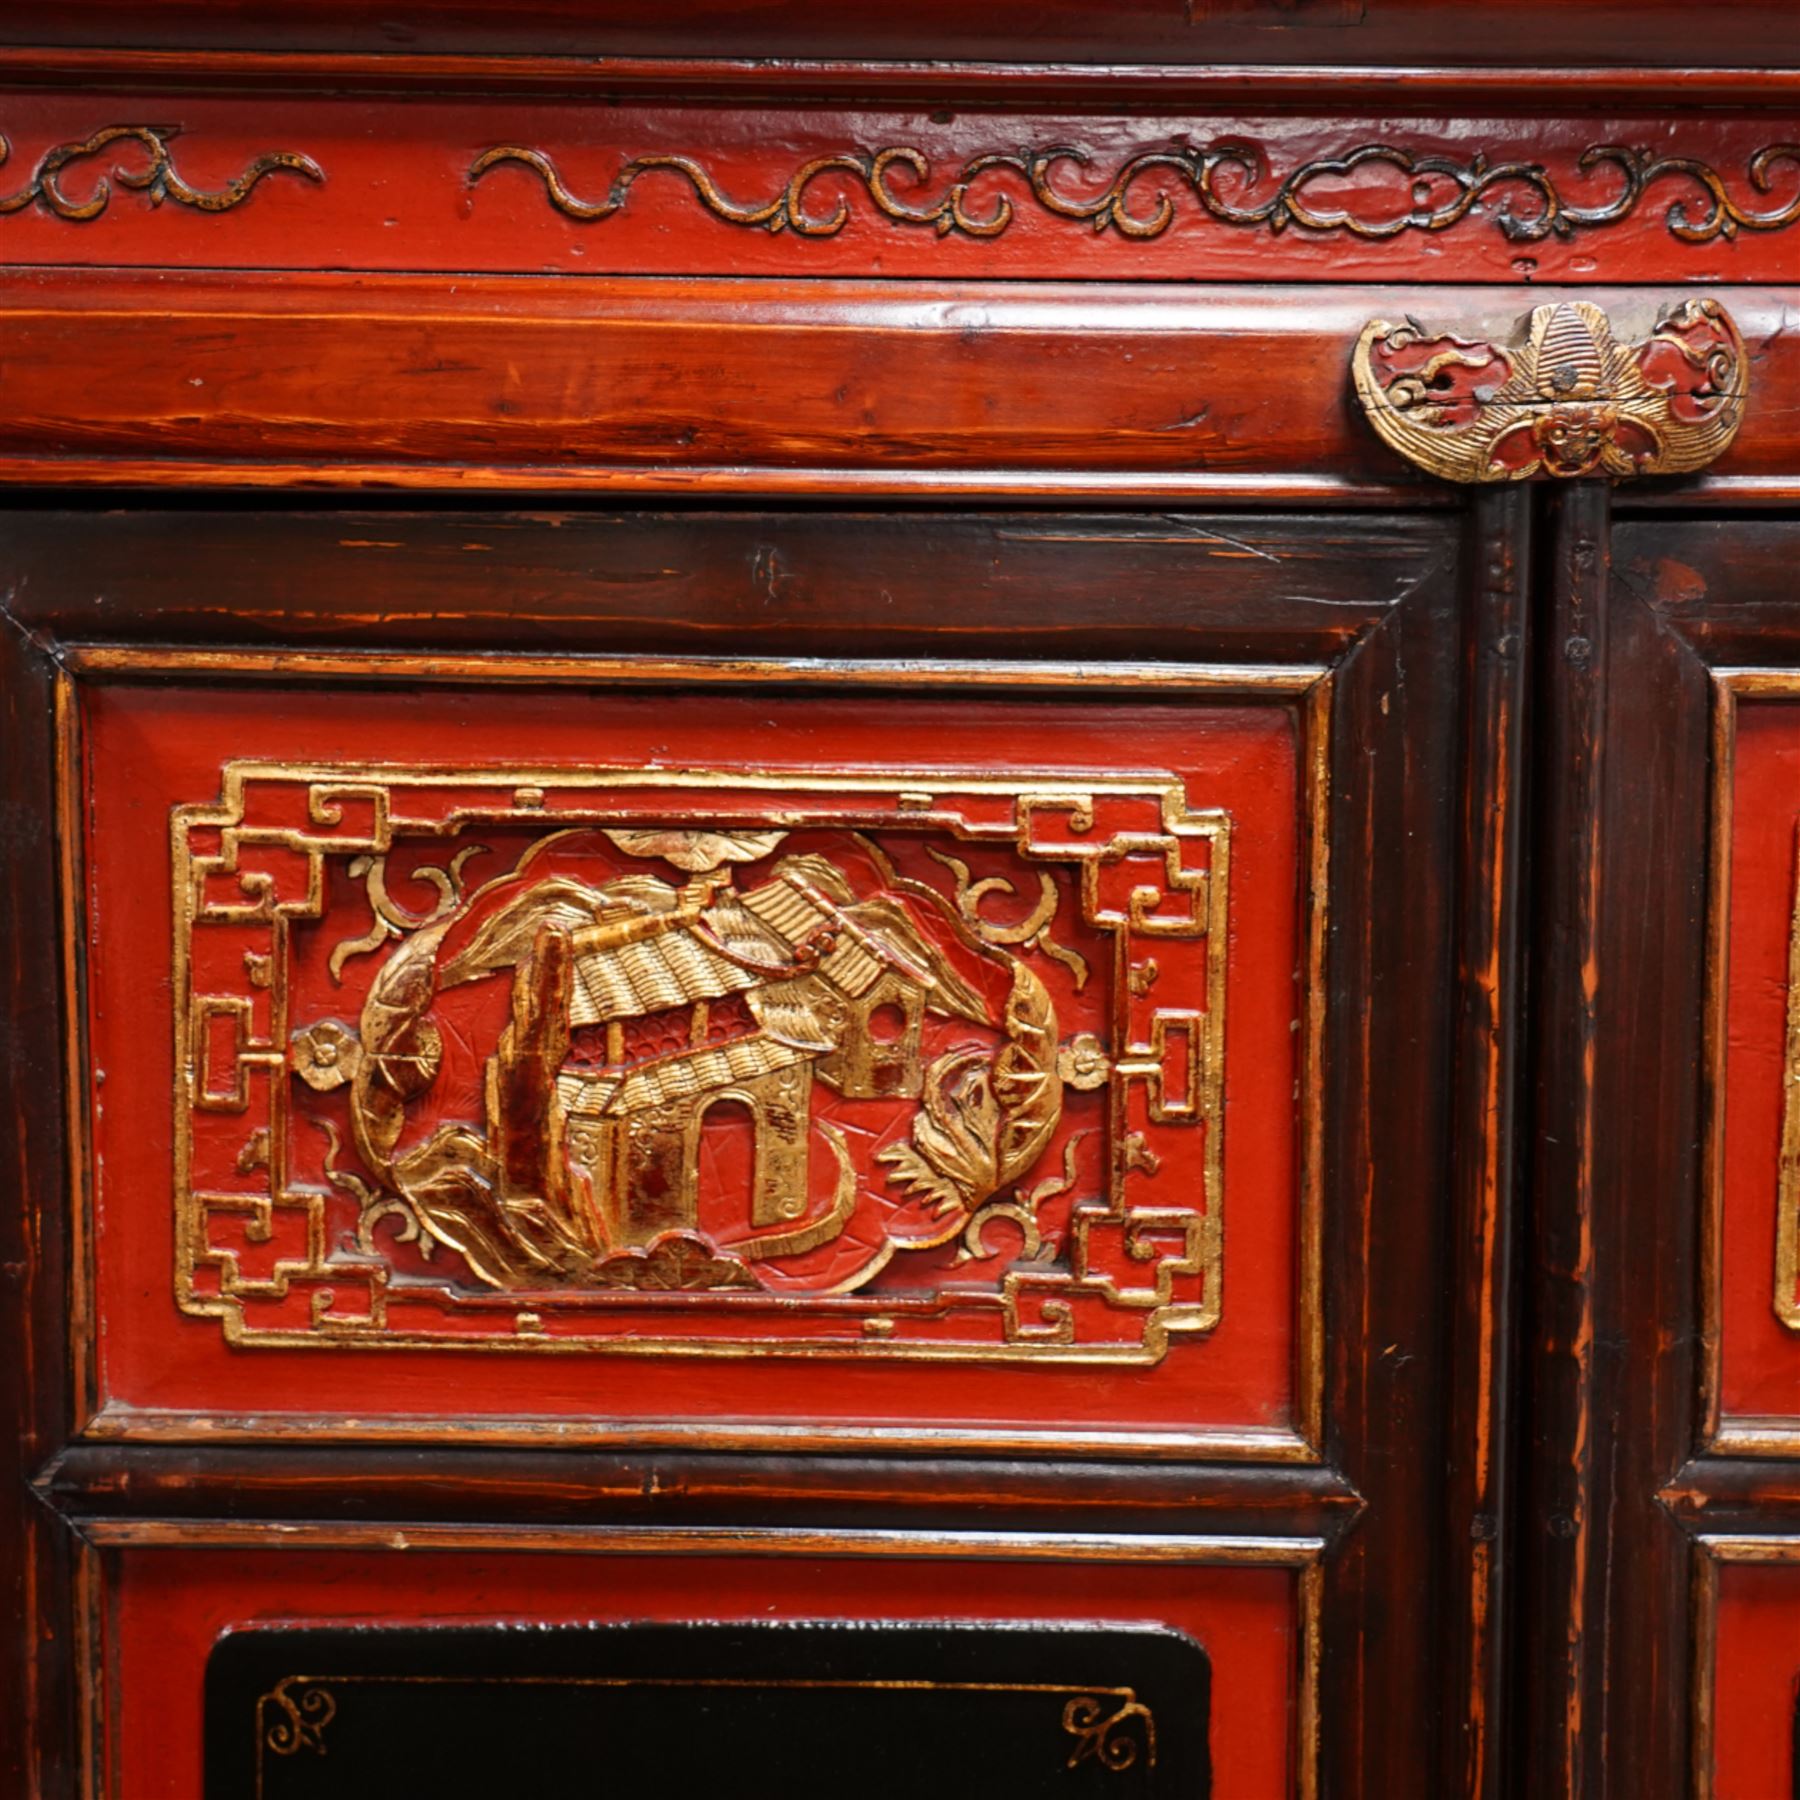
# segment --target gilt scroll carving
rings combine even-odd
[[[178,807],[173,819],[178,988],[177,1301],[243,1343],[450,1343],[521,1348],[1156,1362],[1174,1333],[1210,1330],[1220,1312],[1224,964],[1230,820],[1191,809],[1176,779],[909,778],[439,771],[243,765],[228,767],[220,804]]]
[[[683,179],[704,210],[728,224],[812,238],[836,236],[854,217],[846,186],[863,190],[878,219],[982,240],[1006,233],[1025,199],[1049,216],[1133,239],[1159,238],[1176,223],[1180,210],[1169,189],[1190,192],[1203,214],[1222,225],[1280,233],[1289,227],[1376,240],[1443,231],[1485,216],[1511,243],[1531,243],[1615,225],[1633,216],[1651,188],[1673,182],[1677,191],[1663,217],[1669,233],[1683,243],[1703,243],[1749,231],[1774,231],[1800,221],[1800,189],[1764,210],[1736,198],[1719,172],[1702,159],[1613,144],[1591,145],[1574,162],[1575,189],[1543,162],[1472,155],[1464,158],[1369,142],[1305,162],[1278,177],[1262,147],[1236,138],[1201,144],[1178,143],[1133,155],[1095,184],[1093,155],[1077,146],[983,150],[941,176],[923,150],[907,145],[836,151],[798,165],[777,191],[749,199],[733,196],[699,158],[675,153],[644,154],[625,160],[600,195],[587,199],[572,191],[555,161],[540,148],[506,144],[486,150],[469,168],[471,186],[502,165],[520,165],[536,173],[554,210],[585,224],[619,213],[639,178],[660,172]],[[1800,165],[1800,145],[1776,142],[1751,156],[1746,178],[1755,195],[1768,196]],[[1407,199],[1395,206],[1396,185]]]
[[[143,194],[153,208],[168,202],[206,213],[226,212],[244,203],[267,176],[285,171],[315,183],[324,182],[324,172],[312,158],[298,152],[280,151],[260,155],[221,189],[205,189],[190,184],[175,167],[170,142],[178,133],[169,127],[113,126],[97,131],[87,139],[54,146],[41,157],[28,184],[9,194],[0,194],[0,215],[18,213],[34,203],[57,218],[76,223],[90,222],[108,210],[115,180],[120,187]],[[64,184],[69,174],[106,151],[111,153],[101,170],[91,175],[85,195],[72,194]],[[10,158],[11,144],[0,135],[0,165]]]
[[[1739,330],[1723,307],[1711,299],[1687,299],[1669,311],[1643,341],[1620,344],[1600,306],[1572,300],[1534,309],[1523,344],[1503,345],[1434,333],[1415,319],[1370,321],[1352,353],[1356,397],[1379,436],[1406,459],[1435,476],[1464,483],[1550,478],[1611,477],[1682,474],[1706,467],[1729,446],[1740,425],[1746,393],[1747,359]]]

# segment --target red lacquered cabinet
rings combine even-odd
[[[1197,1796],[1229,1800],[1789,1800],[1800,1780],[1800,286],[1800,32],[1786,7],[1229,0],[843,14],[826,6],[392,5],[104,0],[7,24],[0,56],[0,633],[4,1411],[21,1449],[0,1498],[7,1613],[0,1789],[45,1800],[301,1800],[546,1789]]]

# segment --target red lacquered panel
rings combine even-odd
[[[574,104],[532,97],[244,96],[12,92],[1,96],[0,251],[12,263],[250,269],[1163,280],[1781,282],[1800,273],[1800,161],[1768,116],[1647,112],[1565,117],[1215,112],[1100,116],[860,105]]]
[[[854,1432],[1040,1441],[1269,1443],[1304,1428],[1308,1372],[1296,1364],[1306,1235],[1298,1153],[1306,1004],[1304,730],[1290,702],[1206,696],[790,696],[744,692],[312,690],[91,686],[83,715],[98,1386],[105,1428],[394,1431]]]
[[[1212,1665],[1212,1792],[1222,1800],[1272,1800],[1294,1793],[1301,1778],[1306,1570],[1246,1563],[1083,1561],[1043,1546],[1038,1561],[969,1561],[893,1544],[891,1554],[834,1556],[763,1543],[763,1554],[635,1554],[594,1538],[594,1548],[536,1554],[504,1549],[268,1550],[131,1549],[114,1558],[105,1615],[106,1742],[115,1800],[189,1800],[201,1792],[202,1686],[207,1655],[223,1633],[252,1626],[555,1624],[645,1622],[904,1621],[1159,1625],[1185,1632],[1208,1652]]]
[[[1796,853],[1800,846],[1800,707],[1786,700],[1740,700],[1729,781],[1728,908],[1724,922],[1725,986],[1722,1012],[1724,1091],[1719,1256],[1721,1282],[1719,1408],[1727,1428],[1734,1419],[1800,1420],[1800,1287],[1793,1260],[1800,1224],[1800,1117],[1792,1117],[1800,1071],[1800,988],[1796,988]]]
[[[1773,1561],[1736,1560],[1770,1553],[1768,1548],[1749,1541],[1726,1548],[1726,1558],[1708,1572],[1712,1625],[1698,1646],[1700,1755],[1696,1791],[1705,1800],[1786,1800],[1800,1788],[1795,1776],[1796,1710],[1800,1702],[1800,1567],[1791,1542],[1773,1547]]]

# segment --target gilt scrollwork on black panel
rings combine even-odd
[[[206,1800],[255,1794],[263,1800],[352,1800],[403,1793],[504,1793],[529,1765],[535,1792],[584,1787],[601,1755],[610,1792],[823,1792],[846,1781],[869,1800],[917,1793],[924,1782],[945,1800],[1031,1793],[1204,1800],[1211,1789],[1210,1657],[1198,1642],[1173,1631],[1100,1625],[914,1624],[875,1621],[853,1624],[259,1628],[230,1632],[213,1647],[206,1676]]]

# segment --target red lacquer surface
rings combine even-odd
[[[71,97],[12,92],[0,120],[13,154],[0,171],[0,196],[26,189],[44,153],[116,126],[161,126],[178,177],[196,189],[222,192],[269,152],[310,157],[324,179],[276,169],[238,206],[210,213],[170,200],[156,206],[124,179],[151,167],[145,146],[117,142],[52,174],[69,203],[85,206],[114,169],[104,210],[77,223],[34,203],[0,220],[0,251],[10,263],[260,269],[1156,280],[1375,280],[1401,282],[1783,281],[1800,273],[1800,229],[1755,230],[1751,220],[1788,213],[1800,191],[1800,167],[1778,158],[1755,184],[1751,160],[1784,134],[1756,116],[1443,117],[1230,115],[1104,116],[887,108],[548,103],[528,96],[239,98],[153,93]],[[479,157],[504,146],[546,155],[577,202],[599,205],[634,158],[687,158],[695,171],[646,166],[610,217],[583,221],[553,209],[541,176],[514,162],[469,179]],[[1716,213],[1706,186],[1678,169],[1655,177],[1632,199],[1633,170],[1648,177],[1661,157],[1711,170],[1746,223]],[[865,165],[823,170],[796,195],[793,213],[729,223],[779,199],[803,169],[832,157]],[[1036,199],[1027,169],[987,163],[1057,149],[1069,154],[1038,173],[1052,201]],[[1263,206],[1309,169],[1280,223],[1229,220]],[[1119,193],[1119,212],[1081,213],[1141,157],[1150,159]],[[891,149],[909,154],[884,166],[885,212],[866,182],[872,159]],[[958,219],[940,233],[937,210],[970,167]],[[693,176],[712,183],[720,208],[703,205]],[[1588,151],[1612,149],[1623,159],[1580,164]]]
[[[1719,1568],[1716,1653],[1712,1679],[1714,1774],[1712,1800],[1783,1800],[1794,1791],[1793,1751],[1796,1701],[1800,1694],[1800,1569],[1792,1565],[1727,1564]]]
[[[420,691],[404,694],[119,688],[92,689],[88,704],[90,971],[101,1399],[118,1427],[149,1411],[280,1422],[311,1414],[368,1422],[534,1420],[558,1426],[774,1424],[1033,1430],[1264,1428],[1292,1423],[1296,1284],[1299,858],[1294,721],[1287,709],[1198,702],[856,699]],[[1178,1337],[1156,1367],[709,1360],[489,1350],[230,1347],[216,1319],[183,1316],[175,1303],[169,814],[174,804],[217,799],[222,765],[230,759],[559,768],[592,764],[891,771],[910,780],[933,771],[1026,768],[1034,775],[1168,770],[1185,780],[1189,806],[1226,809],[1232,820],[1225,1076],[1223,1319],[1209,1335]],[[1152,1203],[1158,1181],[1193,1187],[1195,1168],[1176,1159],[1142,1181]],[[457,1075],[474,1096],[478,1063]],[[1073,1124],[1088,1096],[1071,1094]]]
[[[1789,933],[1794,902],[1796,830],[1800,823],[1800,707],[1776,702],[1744,702],[1739,707],[1732,794],[1726,1031],[1721,1282],[1721,1410],[1725,1416],[1800,1416],[1800,1335],[1786,1327],[1774,1312],[1776,1218],[1783,1103]]]
[[[560,1623],[809,1620],[1050,1621],[1165,1624],[1194,1636],[1211,1654],[1214,1781],[1216,1800],[1272,1800],[1292,1792],[1297,1631],[1295,1574],[1278,1568],[997,1563],[509,1553],[220,1551],[125,1552],[108,1613],[111,1745],[118,1774],[116,1800],[189,1800],[200,1793],[202,1686],[206,1655],[222,1631],[249,1625]]]

